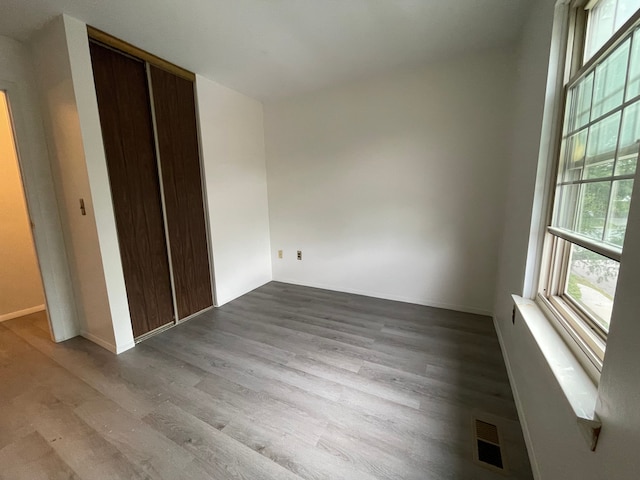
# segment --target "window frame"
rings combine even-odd
[[[549,199],[547,203],[537,288],[535,297],[539,306],[543,309],[570,348],[594,379],[598,379],[604,361],[607,333],[598,323],[592,315],[565,293],[565,287],[570,266],[571,245],[577,245],[621,263],[622,248],[605,245],[595,245],[587,238],[553,227],[553,218],[561,159],[561,146],[564,134],[566,102],[570,89],[591,72],[616,48],[629,38],[640,25],[640,8],[587,61],[583,62],[588,30],[588,9],[594,7],[597,1],[573,1],[569,13],[561,93],[558,100],[561,106],[557,110],[558,119],[552,135],[553,155],[551,159]],[[607,112],[602,118],[613,114],[616,109],[621,111],[633,101],[623,99],[622,104],[611,112]],[[616,173],[612,171],[611,178],[607,178],[612,184]],[[638,168],[630,178],[636,178]],[[629,80],[627,71],[625,89]]]

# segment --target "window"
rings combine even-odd
[[[602,365],[608,334],[640,145],[640,20],[640,0],[600,0],[586,5],[586,28],[578,28],[585,15],[578,10],[573,17],[575,35],[585,31],[581,38],[573,39],[568,62],[575,70],[567,82],[564,115],[560,137],[553,209],[547,231],[539,297],[575,343],[599,371]]]
[[[613,36],[614,32],[618,31],[640,6],[640,0],[600,0],[595,2],[589,2],[586,7],[589,13],[588,28],[585,40],[584,61],[588,60]]]

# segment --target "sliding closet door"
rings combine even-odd
[[[173,321],[173,305],[157,165],[145,63],[92,42],[90,46],[98,104],[122,262],[134,336],[137,337]]]
[[[165,205],[175,292],[179,319],[184,318],[213,305],[209,260],[203,199],[193,82],[156,67],[150,66],[152,90]]]

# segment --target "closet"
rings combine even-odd
[[[89,29],[90,51],[119,244],[134,337],[141,339],[152,332],[159,331],[212,306],[213,302],[194,95],[194,75],[140,51],[123,51],[104,41],[107,34]]]

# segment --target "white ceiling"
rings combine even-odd
[[[2,0],[0,7],[0,34],[25,41],[39,28],[56,15],[63,12],[159,56],[255,98],[267,100],[319,89],[355,78],[405,66],[414,66],[464,52],[502,46],[516,41],[532,0]]]

